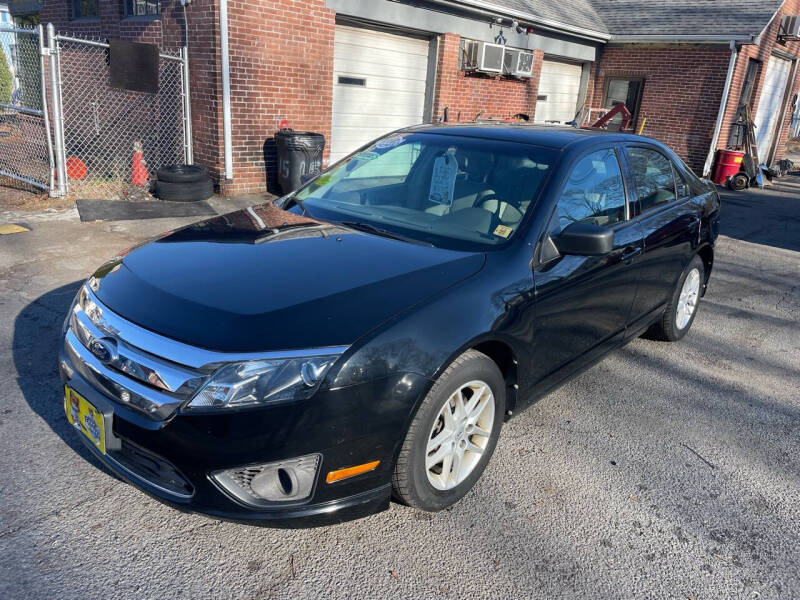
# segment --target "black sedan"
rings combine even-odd
[[[712,270],[720,207],[719,195],[708,182],[698,179],[671,150],[647,138],[577,130],[509,125],[439,125],[398,131],[349,156],[289,196],[174,231],[107,262],[82,286],[66,320],[60,362],[66,417],[99,459],[117,474],[173,506],[230,519],[306,525],[340,521],[387,509],[391,497],[422,510],[437,511],[458,502],[478,481],[498,442],[503,422],[637,335],[676,342],[689,331]]]

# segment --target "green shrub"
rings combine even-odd
[[[0,47],[0,103],[10,103],[13,82],[11,72],[8,65],[8,61],[5,53],[2,47]]]
[[[21,89],[21,102],[24,107],[35,109],[42,109],[41,72],[38,39],[35,35],[18,33],[15,38],[18,68],[17,76]]]

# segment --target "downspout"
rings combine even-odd
[[[703,176],[707,178],[710,174],[720,136],[728,101],[736,64],[738,57],[738,50],[735,40],[730,40],[731,55],[725,85],[723,91],[720,107],[712,141],[703,171]]]
[[[232,134],[230,88],[230,69],[229,48],[227,0],[219,0],[220,33],[221,61],[222,96],[223,118],[224,162],[224,176],[226,180],[233,180]]]

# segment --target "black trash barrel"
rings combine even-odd
[[[288,129],[281,129],[275,135],[278,163],[278,180],[284,194],[288,194],[300,187],[302,175],[316,175],[321,171],[325,139],[322,134]]]

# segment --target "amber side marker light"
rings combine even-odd
[[[332,471],[327,474],[326,479],[326,483],[332,483],[374,470],[380,463],[379,459],[378,461],[371,462],[355,466]]]

